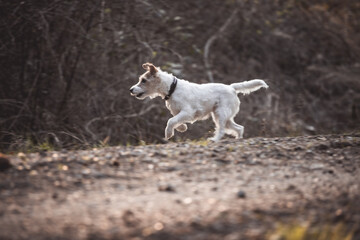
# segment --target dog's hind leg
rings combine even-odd
[[[235,138],[243,138],[244,128],[244,127],[240,125],[235,123],[233,119],[229,119],[226,124],[226,128],[228,129],[230,134],[235,136]]]
[[[186,124],[181,124],[180,126],[176,127],[176,130],[180,132],[184,132],[188,130],[186,129],[188,129]]]
[[[226,120],[225,116],[220,114],[216,112],[214,112],[210,115],[212,115],[212,118],[216,126],[215,131],[214,137],[207,139],[215,142],[217,142],[224,136],[225,132],[225,126]]]

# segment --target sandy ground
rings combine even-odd
[[[339,239],[360,239],[360,134],[278,138],[254,138],[241,140],[225,139],[218,143],[211,143],[204,141],[130,147],[111,147],[80,151],[66,151],[19,154],[9,157],[12,165],[10,169],[0,171],[0,239],[192,239],[291,239],[287,232],[302,229],[304,238],[320,239],[320,234],[339,235]]]

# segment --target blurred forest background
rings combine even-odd
[[[169,114],[162,99],[140,101],[130,96],[128,90],[144,71],[140,65],[145,62],[152,62],[157,66],[182,78],[198,83],[215,82],[230,83],[259,78],[266,80],[270,87],[247,96],[239,95],[242,102],[241,110],[235,121],[245,126],[245,137],[262,136],[279,136],[341,132],[359,129],[360,123],[360,2],[352,0],[195,0],[188,1],[138,0],[0,0],[0,151],[22,150],[32,148],[75,148],[102,145],[153,143],[161,141]],[[189,126],[188,132],[176,134],[175,140],[194,139],[210,136],[214,124],[210,120]]]

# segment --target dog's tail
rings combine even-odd
[[[268,89],[268,85],[262,80],[258,79],[253,79],[255,80],[246,81],[238,83],[231,84],[230,86],[234,88],[235,89],[237,93],[249,94],[263,87]]]

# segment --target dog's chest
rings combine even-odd
[[[181,111],[181,106],[174,101],[173,101],[169,100],[171,101],[166,101],[166,106],[174,117],[176,115]]]

